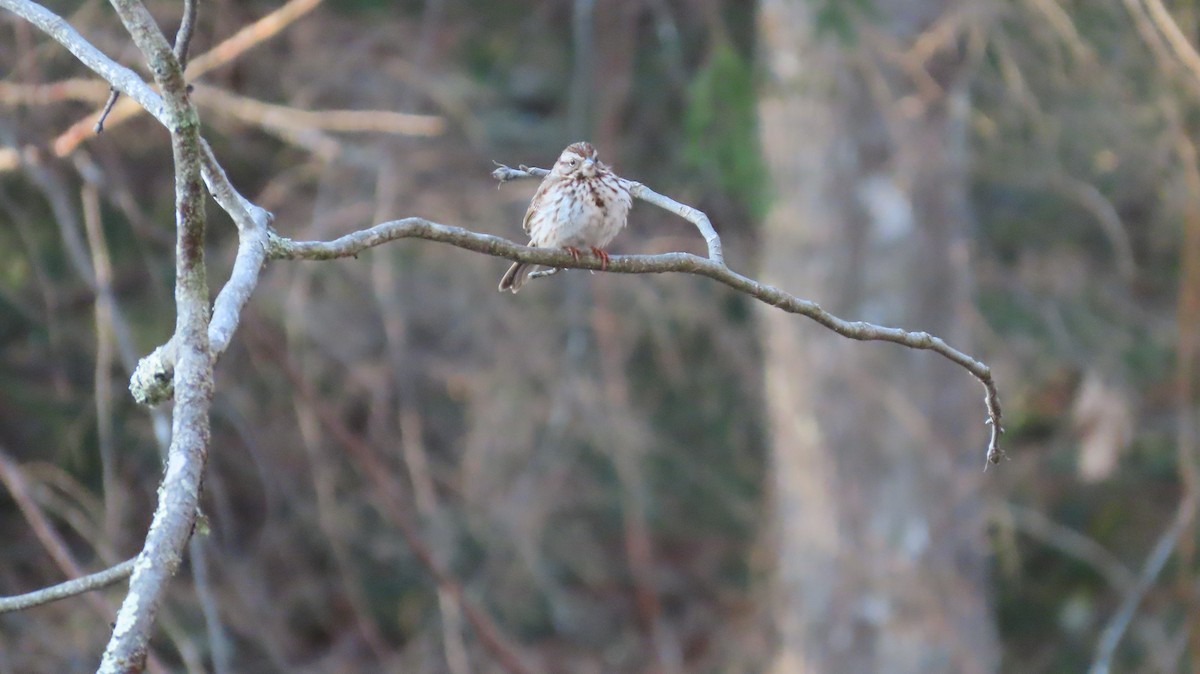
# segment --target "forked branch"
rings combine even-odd
[[[179,389],[174,412],[174,438],[157,509],[145,546],[133,570],[128,592],[101,667],[103,673],[141,670],[153,624],[155,610],[190,536],[208,445],[213,363],[231,341],[241,310],[256,287],[265,259],[324,260],[352,256],[383,243],[409,237],[434,241],[489,255],[556,268],[600,269],[601,261],[591,257],[573,258],[566,251],[526,247],[509,240],[419,218],[390,221],[326,242],[293,241],[268,231],[269,214],[237,193],[199,132],[199,122],[187,93],[180,60],[139,0],[110,0],[147,60],[162,94],[155,93],[139,76],[101,53],[61,18],[31,0],[0,0],[0,7],[20,15],[68,48],[77,58],[170,129],[177,173],[177,297],[179,309],[175,336],[140,363],[131,386],[136,398],[152,404],[172,396],[171,382]],[[865,341],[885,341],[934,352],[967,370],[983,384],[990,436],[986,452],[987,465],[1000,461],[1001,409],[990,367],[932,335],[841,319],[816,304],[732,271],[724,262],[720,239],[706,215],[635,182],[628,183],[632,196],[681,216],[694,224],[707,242],[707,258],[685,253],[612,256],[605,269],[615,273],[684,273],[707,277],[786,312],[802,315],[845,337]],[[239,252],[231,277],[217,297],[210,316],[203,255],[204,230],[201,176],[217,203],[231,215],[239,230]],[[545,176],[545,169],[499,166],[492,174],[500,181]],[[295,0],[289,6],[310,8],[321,0]]]
[[[990,368],[985,364],[950,346],[942,339],[926,332],[914,332],[880,326],[861,321],[847,321],[828,312],[817,304],[735,272],[724,263],[720,239],[705,214],[658,193],[639,183],[630,182],[631,193],[637,198],[677,214],[693,223],[706,239],[708,258],[686,253],[671,253],[655,255],[613,255],[604,267],[607,272],[637,274],[677,272],[707,277],[781,310],[807,317],[847,338],[863,341],[887,341],[911,348],[933,351],[965,369],[979,380],[985,389],[986,422],[991,428],[985,456],[986,466],[998,463],[1003,456],[998,437],[1002,433],[999,397]],[[564,250],[526,247],[506,239],[414,217],[384,223],[349,234],[329,242],[294,241],[271,233],[268,256],[273,259],[327,260],[354,256],[370,248],[396,239],[413,238],[434,241],[489,255],[556,268],[601,269],[601,260],[588,256],[575,259]],[[502,183],[517,178],[534,178],[546,175],[545,169],[499,165],[492,175]]]
[[[236,328],[239,312],[256,285],[265,247],[270,249],[269,257],[276,259],[327,259],[351,256],[384,242],[402,238],[423,238],[490,255],[561,268],[599,269],[599,262],[586,257],[576,261],[564,252],[526,247],[507,240],[417,218],[393,221],[344,236],[332,242],[297,242],[264,233],[267,213],[244,198],[232,186],[202,139],[205,182],[220,205],[236,220],[241,236],[236,270],[217,301],[209,331],[214,357],[222,354]],[[987,465],[998,463],[1003,455],[998,438],[1002,432],[999,396],[989,367],[929,334],[842,320],[815,304],[735,273],[725,265],[720,240],[705,214],[632,181],[628,185],[636,198],[668,210],[692,222],[704,236],[708,249],[708,258],[680,253],[650,256],[615,256],[606,270],[619,273],[649,273],[680,272],[706,276],[786,311],[804,315],[843,336],[862,341],[890,341],[910,348],[932,350],[970,372],[985,388],[986,423],[991,427],[985,455]],[[57,16],[27,0],[0,0],[0,7],[10,8],[61,42],[86,65],[132,97],[164,123],[168,122],[162,99],[132,72],[108,59]],[[130,388],[140,403],[156,404],[170,398],[175,357],[174,338],[141,362]],[[545,169],[498,165],[492,175],[499,181],[545,176]]]

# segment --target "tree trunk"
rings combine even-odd
[[[940,358],[890,345],[851,342],[779,312],[764,311],[767,396],[772,429],[778,545],[776,618],[781,641],[774,672],[985,672],[995,670],[997,655],[987,590],[988,579],[981,478],[982,447],[986,439],[975,380]],[[939,21],[962,7],[946,0],[912,0],[881,4],[868,23],[852,16],[851,3],[826,3],[847,14],[816,17],[817,4],[803,0],[762,0],[760,22],[764,60],[771,77],[761,102],[762,131],[776,199],[764,231],[764,274],[768,281],[814,300],[843,317],[931,332],[968,351],[972,280],[969,266],[966,125],[969,105],[960,35]],[[911,60],[900,70],[886,51]]]

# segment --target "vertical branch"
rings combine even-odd
[[[193,36],[197,9],[198,0],[184,0],[185,5],[183,18],[175,42],[173,52],[180,65],[181,69],[186,67],[190,42]],[[104,124],[118,100],[120,93],[116,86],[111,86],[109,96],[102,108],[92,129],[97,135],[103,132]]]
[[[198,117],[187,96],[182,67],[155,22],[139,0],[110,0],[125,26],[146,58],[166,104],[176,173],[176,334],[178,358],[174,375],[176,398],[173,420],[173,435],[155,514],[130,582],[130,590],[120,610],[99,670],[103,674],[142,671],[154,620],[170,578],[177,570],[196,518],[200,487],[210,436],[209,416],[212,394],[212,365],[208,338],[209,298],[204,263],[205,224],[201,172],[202,154]]]
[[[432,479],[429,473],[427,455],[422,437],[421,417],[414,404],[418,394],[409,357],[406,306],[403,300],[410,295],[402,281],[396,278],[396,256],[377,256],[372,258],[370,273],[373,290],[384,328],[386,356],[396,389],[393,401],[387,381],[377,386],[376,403],[382,408],[385,425],[390,423],[389,414],[395,410],[401,450],[411,481],[418,512],[424,521],[439,527],[435,532],[433,548],[444,556],[447,538],[444,522],[436,522],[440,507]],[[469,674],[471,667],[463,638],[462,613],[451,592],[439,585],[437,593],[442,632],[442,644],[447,667],[452,674]],[[400,199],[401,180],[392,157],[382,159],[376,182],[376,219],[382,219]],[[432,0],[427,6],[417,64],[419,68],[427,56],[432,33],[436,30],[436,14],[439,10],[440,0]]]
[[[121,520],[121,493],[116,480],[112,415],[112,367],[114,359],[113,330],[113,310],[111,289],[112,273],[111,263],[102,230],[98,189],[86,183],[82,191],[84,223],[93,263],[97,291],[95,300],[96,356],[94,378],[99,454],[100,454],[104,503],[104,528],[109,541],[117,541]]]
[[[621,489],[621,512],[624,530],[624,543],[638,616],[650,643],[652,659],[658,672],[673,673],[682,671],[682,654],[678,643],[670,638],[663,621],[656,580],[654,547],[647,518],[648,503],[647,488],[641,465],[645,450],[650,443],[645,440],[645,431],[626,421],[617,423],[617,419],[633,419],[633,404],[629,398],[629,382],[625,374],[625,361],[628,355],[623,351],[617,327],[620,323],[612,309],[613,303],[605,284],[598,284],[596,302],[592,317],[593,329],[600,358],[601,386],[612,423],[608,424],[616,434],[625,428],[624,437],[617,436],[611,444],[611,458]]]
[[[438,586],[452,597],[484,648],[488,650],[500,667],[511,674],[532,674],[535,670],[525,663],[525,658],[493,622],[490,616],[467,597],[461,584],[438,562],[433,553],[423,542],[417,527],[408,515],[402,490],[385,463],[375,450],[346,426],[344,422],[324,406],[316,404],[318,397],[311,384],[301,376],[292,363],[272,345],[264,342],[262,346],[251,345],[263,358],[278,364],[290,381],[294,390],[304,399],[333,438],[353,460],[359,472],[371,485],[381,513],[390,519],[400,532],[413,553],[430,574]]]
[[[400,438],[402,454],[411,479],[418,511],[426,521],[433,522],[439,510],[439,506],[433,480],[430,474],[427,454],[422,437],[421,415],[403,397],[400,403]],[[452,593],[444,587],[438,587],[438,603],[442,622],[443,648],[448,668],[452,674],[468,674],[472,671],[462,635],[461,613]],[[444,532],[438,532],[441,539],[446,539]]]
[[[229,640],[225,632],[211,587],[205,545],[208,537],[192,537],[189,543],[189,554],[195,591],[199,600],[209,640],[213,674],[229,674],[235,671],[232,664],[232,654]]]
[[[192,563],[192,574],[195,591],[200,602],[210,645],[214,674],[228,674],[233,671],[231,660],[232,656],[230,644],[220,619],[220,615],[209,581],[207,551],[203,540],[193,537],[189,543],[189,552]],[[184,0],[184,12],[173,46],[173,52],[181,69],[186,69],[188,61],[191,40],[194,36],[199,0]],[[239,260],[242,256],[243,247],[239,245]],[[239,230],[239,238],[244,235],[244,230]]]
[[[194,35],[195,25],[199,0],[184,0],[184,11],[180,26],[177,32],[173,48],[173,52],[182,69],[186,69],[187,65],[190,43]]]
[[[390,650],[371,611],[364,589],[365,583],[358,569],[338,509],[348,507],[337,493],[336,478],[338,467],[329,457],[340,453],[330,451],[314,408],[316,403],[293,390],[291,400],[301,441],[309,459],[318,523],[325,542],[333,556],[337,580],[341,586],[362,639],[382,662]],[[309,377],[308,366],[311,359],[306,358],[301,339],[303,318],[311,315],[310,299],[313,272],[297,270],[288,283],[289,289],[285,302],[284,339],[288,352],[296,352],[300,377]]]

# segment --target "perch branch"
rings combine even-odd
[[[668,253],[657,255],[612,255],[606,267],[608,272],[637,274],[676,272],[708,277],[772,306],[807,317],[847,338],[863,341],[887,341],[911,348],[933,351],[965,369],[982,383],[986,392],[985,401],[991,433],[986,454],[987,465],[998,463],[1003,454],[999,446],[1001,412],[998,395],[990,367],[951,347],[943,340],[926,332],[914,332],[884,327],[861,321],[847,321],[830,314],[818,305],[734,272],[721,262],[687,253]],[[565,250],[526,247],[505,239],[419,218],[407,218],[381,224],[349,234],[329,242],[295,241],[271,233],[267,253],[271,259],[322,260],[350,257],[386,242],[407,238],[415,238],[444,243],[483,254],[551,267],[601,270],[601,260],[586,255],[575,261]]]
[[[638,182],[622,179],[625,186],[634,197],[673,213],[695,225],[705,240],[708,250],[709,259],[724,266],[723,248],[720,239],[706,214],[694,208],[678,202],[649,188]],[[549,170],[521,165],[516,169],[494,162],[497,167],[491,174],[501,185],[511,180],[526,178],[541,178],[548,174]]]
[[[997,390],[989,367],[931,335],[839,319],[817,305],[733,272],[725,266],[719,238],[706,215],[632,181],[628,183],[634,196],[684,217],[697,226],[708,244],[708,259],[680,253],[657,256],[617,256],[607,270],[622,273],[682,272],[706,276],[781,309],[806,316],[845,337],[858,340],[888,341],[912,348],[931,350],[969,371],[984,385],[987,422],[991,427],[986,454],[987,465],[998,463],[1003,455],[999,445],[1001,413]],[[496,256],[562,268],[599,269],[599,262],[587,257],[574,262],[565,252],[524,247],[507,240],[414,218],[382,224],[330,242],[295,242],[272,235],[266,243],[270,257],[278,259],[327,259],[350,256],[381,243],[400,238],[425,238]],[[162,99],[134,73],[103,55],[57,15],[28,0],[0,0],[0,6],[15,12],[55,38],[85,64],[144,107],[165,125],[171,125]],[[240,229],[263,228],[270,214],[247,201],[229,183],[206,144],[202,141],[205,180],[218,203],[230,213]],[[150,380],[168,379],[175,362],[170,342],[145,359]],[[545,176],[545,169],[498,166],[492,175],[502,183],[513,179]],[[258,267],[243,278],[238,298],[246,297],[257,281]],[[306,11],[317,2],[309,0],[288,5]],[[243,302],[229,302],[229,307],[240,311]],[[235,311],[228,331],[237,325]]]

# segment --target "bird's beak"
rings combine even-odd
[[[583,163],[582,170],[584,174],[590,176],[594,175],[595,171],[595,160],[591,158],[586,158]]]

